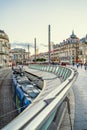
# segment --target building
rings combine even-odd
[[[64,63],[62,62],[73,64],[78,62],[79,60],[79,46],[80,40],[74,33],[74,31],[72,31],[72,33],[69,38],[68,38],[59,44],[54,45],[54,56],[56,60],[57,58],[59,62]]]
[[[19,48],[13,48],[15,49],[11,49],[11,56],[12,62],[14,65],[19,64],[24,64],[22,63],[26,62],[26,53],[25,49]],[[27,55],[28,57],[28,54]]]
[[[56,62],[61,64],[63,63],[67,64],[71,64],[73,65],[77,63],[81,63],[85,64],[83,63],[87,62],[87,36],[81,39],[78,38],[74,33],[74,31],[72,31],[72,33],[69,38],[68,37],[65,41],[64,39],[63,42],[58,43],[60,44],[53,44],[53,48],[50,53],[50,61],[52,62]],[[45,57],[48,62],[48,52],[46,52],[38,54],[37,58],[38,56],[40,58],[44,57],[43,58]],[[33,56],[34,58],[34,55]]]
[[[82,62],[82,63],[86,63],[87,61],[87,34],[86,36],[81,39],[80,38],[79,51],[79,57]]]
[[[0,30],[0,67],[7,66],[9,65],[10,59],[10,52],[9,54],[10,50],[10,45],[8,35],[2,30]]]

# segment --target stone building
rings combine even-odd
[[[79,59],[83,62],[81,63],[86,63],[87,61],[87,34],[86,36],[81,39],[80,38],[79,51]]]
[[[0,67],[7,66],[9,65],[10,57],[10,52],[9,54],[10,49],[10,45],[8,35],[2,30],[0,30]]]
[[[11,49],[11,55],[12,63],[16,65],[17,64],[23,64],[25,62],[26,58],[26,50],[21,48],[13,48],[15,49]]]
[[[87,63],[87,36],[81,39],[78,38],[74,33],[74,31],[72,31],[72,33],[69,38],[68,38],[62,42],[58,44],[53,44],[53,49],[50,53],[50,61],[52,62],[56,62],[62,64],[62,63],[71,64],[73,65],[79,63],[83,63],[83,65],[86,61]],[[48,52],[46,52],[38,54],[38,57],[45,57],[48,62]],[[34,58],[34,55],[33,56]]]
[[[59,59],[57,60],[62,63],[63,62],[73,64],[78,62],[79,60],[79,46],[80,40],[74,33],[74,31],[72,31],[72,33],[69,38],[68,38],[59,44],[57,45],[58,44],[54,45],[54,55],[55,59]]]

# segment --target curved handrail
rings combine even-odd
[[[44,66],[37,65],[33,66],[29,66],[31,67],[29,68],[36,69],[43,71],[47,71],[51,73],[53,73],[59,77],[61,77],[63,79],[61,85],[60,85],[50,93],[48,94],[40,100],[36,100],[41,97],[39,95],[30,106],[29,106],[17,117],[6,126],[3,128],[1,129],[6,130],[11,130],[9,129],[16,130],[20,129],[33,130],[43,130],[47,128],[52,121],[54,117],[57,110],[57,109],[65,98],[69,90],[76,79],[77,77],[77,71],[70,68],[59,66],[56,67],[52,66]],[[46,87],[46,83],[44,83],[44,87]],[[43,81],[46,82],[46,80]]]

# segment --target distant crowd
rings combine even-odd
[[[87,70],[87,61],[86,63],[82,64],[84,63],[78,63],[76,64],[77,68],[80,67],[82,68],[84,65],[84,69]]]

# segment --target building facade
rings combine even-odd
[[[11,56],[12,64],[16,65],[17,64],[23,64],[26,60],[26,53],[25,49],[19,48],[13,48],[15,49],[11,49]]]
[[[74,64],[78,62],[79,62],[79,46],[80,40],[74,33],[74,31],[72,31],[72,33],[69,38],[68,38],[59,44],[57,45],[58,44],[54,45],[54,51],[55,61],[57,59],[59,63],[60,61],[60,63],[64,62],[72,64]]]
[[[10,52],[9,54],[10,50],[10,45],[8,35],[2,30],[0,30],[0,67],[7,66],[9,65],[10,59]]]
[[[11,49],[10,53],[11,57],[11,60],[13,65],[22,64],[26,64],[30,62],[30,52],[26,52],[26,50],[21,48],[13,48],[15,49]]]
[[[73,65],[79,63],[83,63],[83,65],[86,61],[87,63],[87,34],[85,38],[79,39],[74,33],[74,31],[72,31],[72,33],[69,38],[68,38],[62,42],[58,44],[53,44],[53,49],[50,53],[50,61],[52,62],[56,62],[62,64],[62,63],[71,64]],[[48,52],[46,52],[38,54],[37,58],[44,57],[46,58],[46,61],[48,61]],[[33,56],[34,58],[34,55]]]
[[[86,36],[81,39],[80,38],[79,51],[79,57],[82,62],[83,63],[87,63],[87,34]]]

